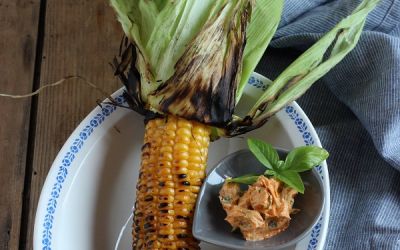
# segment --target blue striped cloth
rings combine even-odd
[[[331,181],[331,212],[328,236],[325,249],[400,249],[400,0],[383,0],[369,16],[358,45],[347,57],[309,90],[299,101],[315,127],[323,145],[331,154],[327,162]],[[300,54],[356,7],[362,1],[358,0],[286,0],[283,18],[270,47],[256,70],[272,79]]]

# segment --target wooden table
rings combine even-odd
[[[121,86],[108,64],[117,53],[123,33],[108,2],[103,0],[59,0],[55,1],[25,0],[10,1],[0,0],[0,92],[16,94],[28,93],[46,84],[54,82],[68,75],[81,75],[111,94]],[[64,85],[46,90],[36,97],[16,100],[0,97],[0,249],[32,249],[33,224],[39,196],[48,171],[55,157],[65,141],[77,125],[96,105],[96,100],[104,98],[102,96],[77,80],[71,80]]]

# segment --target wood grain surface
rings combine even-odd
[[[119,45],[122,35],[122,31],[107,1],[101,0],[90,1],[76,0],[61,0],[57,1],[47,1],[44,34],[43,50],[41,66],[40,85],[47,84],[69,75],[79,75],[84,77],[111,94],[121,86],[113,74],[112,70],[108,63],[112,60],[113,56],[118,53]],[[80,122],[96,105],[96,100],[104,100],[103,96],[78,80],[71,80],[62,86],[49,90],[39,96],[37,114],[30,193],[27,237],[26,238],[26,249],[32,249],[32,237],[35,212],[40,192],[49,169],[58,152],[66,140]]]
[[[0,192],[0,249],[18,249],[21,227],[23,204],[23,198],[28,142],[28,137],[30,121],[31,98],[19,100],[0,98]],[[25,1],[12,1],[0,0],[0,81],[0,92],[7,93],[27,93],[32,91],[34,79],[36,48],[39,14],[39,0]]]
[[[31,92],[32,90],[71,75],[78,75],[84,77],[111,94],[120,87],[119,81],[114,77],[109,63],[118,52],[119,46],[123,33],[108,2],[103,0],[65,0],[51,1],[30,0],[6,1],[0,0],[0,82],[0,92],[18,94]],[[96,100],[103,100],[104,96],[84,84],[79,80],[70,80],[61,86],[45,90],[36,97],[20,100],[0,98],[0,230],[0,249],[33,249],[33,228],[37,204],[44,181],[55,157],[68,137],[80,122],[96,105]]]

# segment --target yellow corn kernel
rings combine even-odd
[[[190,129],[193,127],[193,122],[183,119],[178,119],[177,123],[178,127],[184,127]]]
[[[160,152],[165,152],[172,153],[173,151],[173,150],[172,146],[164,146],[160,148]]]
[[[209,138],[210,131],[207,126],[180,118],[170,116],[165,118],[156,118],[147,122],[142,150],[142,158],[140,174],[137,187],[137,197],[133,228],[133,243],[134,249],[176,249],[180,248],[191,249],[198,249],[198,243],[191,234],[192,218],[196,200],[197,194],[205,174],[205,165],[207,158]]]
[[[172,188],[167,187],[163,187],[161,188],[160,189],[159,194],[163,196],[165,195],[169,195],[173,196],[175,194],[175,190]]]
[[[186,150],[186,152],[184,151],[178,152],[180,151],[176,152],[176,150],[173,154],[173,156],[175,160],[175,161],[182,160],[186,160],[189,158],[189,154]]]
[[[190,137],[188,136],[183,136],[177,135],[175,139],[177,141],[175,142],[189,144],[190,142]]]
[[[181,143],[176,143],[174,146],[174,151],[177,152],[188,152],[189,150],[189,146],[187,144]]]
[[[179,201],[188,202],[189,202],[191,198],[190,195],[184,194],[177,194],[176,196],[175,194],[175,199]]]
[[[177,208],[175,212],[176,215],[185,216],[189,215],[190,211],[188,209],[184,208]]]
[[[177,220],[173,222],[173,228],[187,228],[187,222],[183,220]]]
[[[173,160],[173,156],[172,153],[168,152],[160,152],[160,159],[164,161],[171,161]]]
[[[174,160],[173,165],[174,163],[174,166],[182,167],[186,167],[184,168],[188,167],[189,163],[186,159],[176,159],[178,160]]]
[[[173,169],[175,169],[175,172],[173,173],[178,174],[186,174],[188,173],[188,169],[184,167],[181,167],[177,166]]]
[[[190,189],[192,193],[198,194],[200,190],[200,186],[190,186]]]
[[[176,132],[178,136],[183,136],[191,138],[190,137],[192,136],[191,131],[190,129],[186,128],[181,128],[177,129],[177,132]]]
[[[188,230],[186,229],[174,229],[174,233],[177,234],[188,234]]]
[[[158,164],[157,168],[162,169],[166,169],[171,168],[172,164],[170,161],[164,161],[160,160],[158,163]]]
[[[188,168],[189,170],[200,171],[204,169],[204,168],[203,164],[199,163],[190,163],[192,164],[188,164]]]
[[[166,216],[162,216],[158,217],[158,221],[161,223],[173,223],[174,221],[174,216],[168,215],[164,215]]]

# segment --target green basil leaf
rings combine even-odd
[[[270,169],[272,169],[276,168],[279,158],[277,151],[271,145],[260,140],[249,138],[247,141],[249,149],[262,164],[266,167]]]
[[[304,194],[304,185],[300,176],[298,172],[288,170],[286,171],[276,172],[275,174],[275,178],[276,178],[288,185],[290,187],[291,187],[300,193]]]
[[[232,182],[244,184],[250,185],[256,182],[258,179],[260,175],[248,174],[242,176],[230,179],[226,179],[227,182]]]
[[[322,162],[328,158],[329,154],[325,149],[319,147],[313,146],[303,146],[294,149],[288,154],[286,158],[285,163],[282,169],[287,170],[295,171],[297,172],[301,172],[309,170],[318,165]]]
[[[273,170],[267,169],[264,173],[264,175],[271,176],[275,176],[276,174],[277,173]]]

